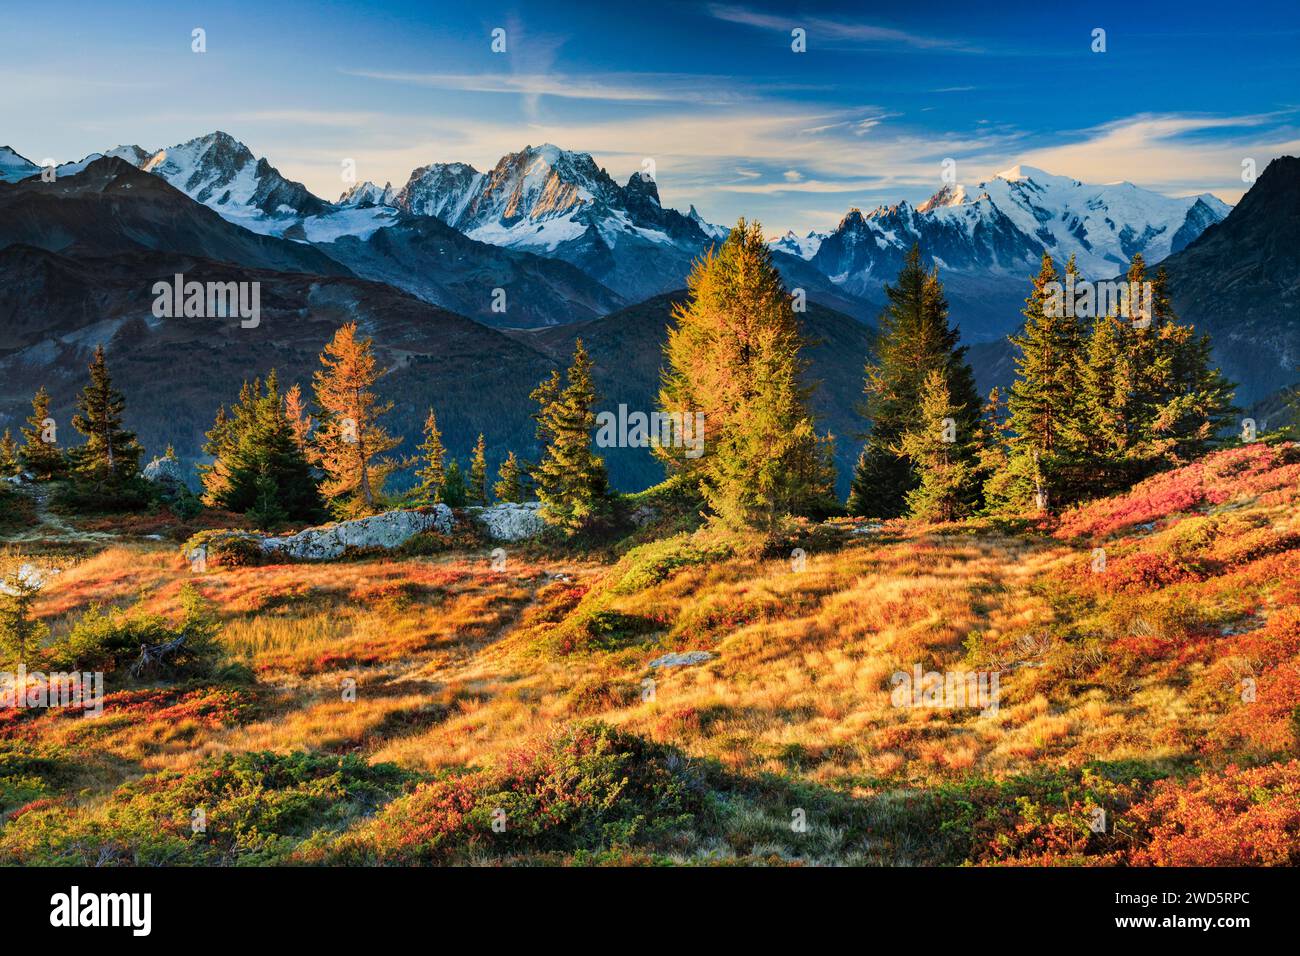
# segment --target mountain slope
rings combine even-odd
[[[1285,156],[1272,161],[1225,220],[1209,227],[1199,238],[1161,263],[1169,273],[1176,312],[1212,336],[1219,365],[1238,385],[1238,405],[1247,406],[1300,379],[1300,231],[1300,158]]]
[[[186,463],[194,461],[219,404],[232,402],[242,381],[277,368],[285,387],[296,381],[309,391],[320,351],[338,327],[353,320],[373,339],[383,376],[379,391],[396,405],[384,422],[406,439],[400,453],[413,454],[429,405],[435,405],[449,451],[465,460],[478,432],[487,433],[489,460],[500,461],[510,449],[526,454],[533,440],[528,392],[556,366],[549,358],[491,329],[381,284],[345,277],[327,277],[244,268],[240,279],[261,283],[261,322],[247,330],[236,319],[154,318],[148,289],[158,276],[181,272],[194,281],[220,281],[229,277],[229,264],[178,254],[141,250],[79,260],[27,246],[0,249],[0,424],[10,428],[30,411],[30,397],[41,384],[50,391],[61,444],[81,441],[69,425],[74,397],[86,382],[86,364],[96,344],[104,344],[115,385],[127,396],[127,426],[136,430],[152,455],[173,444]]]
[[[103,158],[91,162],[83,171],[45,183],[36,177],[17,184],[0,184],[0,248],[21,243],[64,254],[98,256],[146,250],[193,255],[247,267],[348,276],[349,270],[309,245],[248,232],[187,197],[160,178],[148,174],[117,158]]]

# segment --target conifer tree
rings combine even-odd
[[[296,383],[285,393],[284,402],[284,412],[295,441],[299,448],[306,454],[309,447],[309,440],[312,422],[311,416],[307,413],[305,401],[302,395],[301,387]]]
[[[488,504],[487,493],[487,475],[488,469],[485,451],[485,436],[480,432],[472,455],[467,492],[468,504],[483,506]]]
[[[951,401],[960,410],[958,431],[967,437],[978,434],[980,407],[972,370],[965,360],[966,348],[958,346],[959,333],[949,326],[947,301],[936,269],[926,273],[918,246],[913,245],[895,284],[884,287],[890,303],[881,314],[873,358],[866,366],[864,415],[870,420],[870,431],[854,472],[848,504],[851,514],[887,518],[900,516],[907,509],[907,495],[920,479],[899,450],[902,437],[915,426],[923,385],[931,370],[943,372]],[[958,449],[972,483],[963,493],[970,506],[977,502],[980,488],[973,481],[976,445],[969,440]]]
[[[78,413],[72,417],[72,425],[87,438],[84,444],[72,449],[69,454],[75,479],[97,493],[112,492],[122,489],[138,475],[142,450],[134,434],[123,427],[125,400],[120,392],[113,387],[102,345],[97,347],[89,368],[90,380],[77,401]]]
[[[21,468],[18,447],[9,429],[5,429],[3,435],[0,439],[0,477],[9,477],[18,474]]]
[[[1083,339],[1080,323],[1062,297],[1062,284],[1050,255],[1045,254],[1023,312],[1025,322],[1020,332],[1010,338],[1018,353],[1015,358],[1018,379],[1012,384],[1007,407],[1011,439],[1009,470],[1020,480],[1007,502],[1012,508],[1045,510],[1071,501],[1079,485],[1081,460],[1078,433]],[[1067,265],[1067,273],[1074,273],[1073,260]]]
[[[419,464],[416,471],[417,484],[413,490],[413,495],[416,501],[426,505],[443,501],[442,495],[445,478],[445,450],[434,411],[430,408],[424,426],[424,440],[417,448],[420,453]]]
[[[40,480],[47,480],[61,476],[66,470],[66,461],[56,442],[57,432],[50,414],[50,397],[42,385],[33,397],[31,414],[27,420],[27,426],[20,429],[24,444],[20,452],[19,461],[23,469]]]
[[[971,509],[970,492],[976,468],[976,434],[960,435],[959,422],[966,418],[966,410],[952,402],[945,372],[940,369],[931,369],[922,384],[918,424],[906,432],[897,447],[898,453],[908,460],[918,481],[908,492],[906,498],[910,516],[923,521],[951,521],[968,515]]]
[[[320,491],[341,515],[371,514],[378,508],[386,478],[395,463],[378,457],[400,444],[401,439],[388,434],[378,420],[392,408],[392,402],[380,403],[373,389],[380,375],[370,339],[358,337],[356,323],[349,323],[340,328],[320,356],[323,367],[314,374],[314,385],[317,426],[313,435],[313,460],[325,475]]]
[[[511,450],[501,465],[499,471],[499,479],[494,486],[494,493],[498,501],[516,503],[523,502],[525,493],[523,469],[515,453]]]
[[[604,517],[609,511],[611,501],[604,461],[592,451],[592,432],[595,422],[594,406],[596,399],[591,360],[582,342],[578,339],[563,389],[559,388],[559,375],[555,372],[531,393],[540,406],[537,416],[539,437],[542,441],[541,458],[533,473],[538,498],[542,504],[541,513],[544,520],[568,533],[575,532]]]
[[[467,502],[467,491],[463,473],[457,460],[452,458],[446,469],[441,495],[441,501],[449,507],[456,508],[465,506]]]
[[[759,224],[740,219],[720,248],[707,252],[688,276],[689,302],[675,309],[665,348],[666,368],[659,396],[660,410],[688,422],[704,414],[703,454],[689,458],[685,447],[660,446],[656,452],[672,471],[696,477],[709,509],[726,527],[755,529],[770,535],[785,515],[819,512],[833,505],[834,473],[828,436],[818,436],[808,405],[810,390],[802,380],[807,365],[801,354],[802,340],[796,315]]]
[[[0,650],[5,657],[4,663],[9,666],[30,662],[32,653],[37,650],[49,632],[48,626],[34,615],[33,605],[40,586],[30,578],[19,571],[8,574],[0,586]]]
[[[215,460],[198,468],[204,488],[204,503],[254,517],[260,527],[270,527],[288,520],[317,520],[324,511],[316,481],[279,392],[278,377],[273,369],[264,383],[258,379],[242,384],[239,399],[229,417],[224,406],[220,408],[203,450]]]

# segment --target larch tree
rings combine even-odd
[[[905,432],[897,447],[897,452],[909,461],[917,482],[907,493],[906,500],[910,516],[923,521],[952,521],[972,513],[970,491],[977,467],[975,450],[978,439],[976,434],[961,434],[959,422],[968,419],[967,409],[953,403],[944,371],[936,368],[929,372],[922,384],[919,407],[919,422]]]
[[[423,429],[423,442],[418,446],[419,460],[415,475],[418,482],[413,490],[413,499],[421,504],[428,505],[442,501],[443,488],[446,476],[445,458],[446,453],[434,410],[430,407]]]
[[[488,468],[486,458],[485,436],[480,432],[472,453],[467,492],[468,502],[473,505],[485,506],[488,502],[487,482]]]
[[[703,452],[694,457],[696,449],[667,444],[655,449],[670,470],[696,478],[708,507],[725,526],[771,534],[784,516],[817,512],[833,506],[834,474],[829,438],[818,434],[808,406],[810,390],[803,381],[802,337],[791,297],[786,291],[759,224],[740,219],[721,246],[698,260],[688,279],[689,301],[675,308],[665,347],[666,366],[659,394],[660,411],[688,423],[703,415]]]
[[[359,337],[355,322],[340,327],[320,356],[322,368],[314,374],[316,425],[312,440],[313,460],[325,476],[320,491],[340,515],[353,516],[374,513],[380,505],[385,479],[394,466],[394,462],[380,457],[401,443],[401,438],[390,435],[378,420],[392,408],[392,402],[380,402],[373,389],[381,375],[369,337]]]

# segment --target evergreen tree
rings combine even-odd
[[[230,416],[220,408],[203,450],[215,459],[199,469],[204,489],[203,501],[208,505],[251,515],[261,527],[270,527],[290,520],[305,521],[316,520],[323,514],[323,505],[316,481],[279,392],[277,375],[273,369],[264,383],[257,379],[244,383]]]
[[[485,506],[488,502],[487,495],[487,473],[488,469],[485,453],[485,441],[484,434],[480,433],[473,451],[471,463],[468,487],[468,502],[473,505]]]
[[[880,316],[873,360],[866,367],[864,416],[870,420],[870,431],[854,472],[848,504],[851,514],[887,518],[900,516],[907,509],[907,494],[916,487],[919,477],[899,450],[903,436],[913,428],[924,384],[931,370],[943,373],[952,405],[959,409],[958,432],[973,437],[979,428],[979,400],[965,347],[958,347],[959,333],[948,325],[948,305],[936,269],[926,273],[918,246],[913,245],[895,284],[884,286],[889,303]],[[980,491],[974,480],[976,442],[967,440],[958,450],[972,483],[963,493],[966,504],[974,506]]]
[[[1078,442],[1083,338],[1081,326],[1062,293],[1063,286],[1050,255],[1045,254],[1023,312],[1025,322],[1020,332],[1010,338],[1018,353],[1015,359],[1018,379],[1012,384],[1008,407],[1011,444],[1009,467],[1020,483],[1010,490],[1008,505],[1017,510],[1033,507],[1041,511],[1072,500],[1078,487],[1083,454]],[[1066,273],[1077,275],[1072,259]]]
[[[453,458],[447,466],[441,494],[441,501],[449,507],[456,508],[465,506],[467,502],[467,491],[463,473],[457,460]]]
[[[18,447],[9,429],[5,429],[3,435],[0,439],[0,477],[10,477],[18,474],[21,469]]]
[[[666,368],[659,396],[660,410],[690,423],[701,412],[704,420],[703,454],[687,458],[687,448],[664,445],[655,450],[670,470],[696,478],[708,506],[725,526],[757,529],[770,536],[784,515],[820,512],[833,506],[834,473],[828,437],[817,435],[807,404],[811,390],[803,384],[802,340],[796,316],[759,224],[740,219],[721,246],[698,260],[687,281],[691,301],[675,309],[665,348]]]
[[[594,407],[596,399],[591,361],[580,338],[576,343],[572,364],[567,373],[565,386],[560,390],[559,375],[555,372],[535,389],[531,396],[540,404],[537,416],[539,437],[542,441],[541,459],[533,472],[543,519],[571,534],[607,515],[611,503],[604,461],[592,452],[592,431],[595,421]]]
[[[98,493],[111,493],[125,488],[138,474],[142,450],[134,434],[123,427],[124,397],[112,385],[102,345],[97,347],[89,369],[90,381],[76,402],[78,411],[72,420],[73,427],[86,437],[86,443],[69,451],[75,480]]]
[[[48,626],[35,617],[32,606],[40,587],[29,577],[19,572],[7,574],[0,588],[0,648],[5,658],[4,664],[11,665],[30,662],[32,653],[38,650],[48,633]]]
[[[401,439],[390,436],[377,420],[391,409],[392,403],[380,403],[372,389],[380,376],[370,338],[358,338],[356,323],[349,323],[340,328],[320,356],[323,368],[315,373],[314,382],[317,426],[313,436],[313,459],[325,476],[320,490],[341,515],[372,514],[379,506],[385,480],[394,463],[378,457],[400,444]]]
[[[923,381],[920,399],[919,423],[905,433],[897,448],[898,453],[909,461],[917,478],[915,486],[908,491],[906,498],[911,517],[925,521],[950,521],[969,515],[971,508],[969,492],[976,468],[975,446],[978,436],[974,434],[961,435],[959,425],[966,410],[952,402],[945,373],[940,369],[932,369]]]
[[[424,425],[424,441],[417,447],[420,454],[419,465],[416,471],[417,484],[413,490],[414,499],[419,503],[427,505],[443,501],[442,495],[445,478],[445,450],[438,427],[435,413],[431,407]]]
[[[516,503],[524,501],[525,491],[523,469],[515,453],[511,450],[501,465],[499,471],[499,479],[494,486],[494,493],[498,501]]]
[[[47,480],[61,476],[66,470],[66,461],[56,442],[57,431],[50,413],[50,397],[42,385],[33,397],[31,414],[27,420],[27,427],[19,429],[24,443],[20,453],[19,462],[24,470],[40,480]]]

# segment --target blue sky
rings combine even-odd
[[[220,127],[236,136],[286,174],[331,200],[341,191],[341,161],[355,159],[359,178],[402,184],[416,165],[457,159],[488,169],[503,153],[543,141],[592,153],[620,182],[653,158],[664,202],[728,224],[741,214],[761,220],[769,232],[831,227],[849,207],[925,198],[939,187],[943,159],[955,159],[959,181],[972,185],[1020,162],[1096,183],[1125,179],[1175,195],[1211,190],[1232,203],[1242,194],[1241,161],[1300,152],[1300,3],[1067,4],[1006,2],[987,12],[974,5],[908,3],[815,4],[628,2],[602,3],[255,2],[143,4],[66,1],[40,8],[6,1],[0,47],[0,139],[34,161],[72,159],[125,142],[161,148]],[[207,53],[191,53],[191,30],[206,30]],[[806,30],[807,53],[791,51],[791,29]],[[1091,52],[1093,29],[1106,30],[1106,52]],[[507,52],[492,53],[491,33],[504,28]]]

